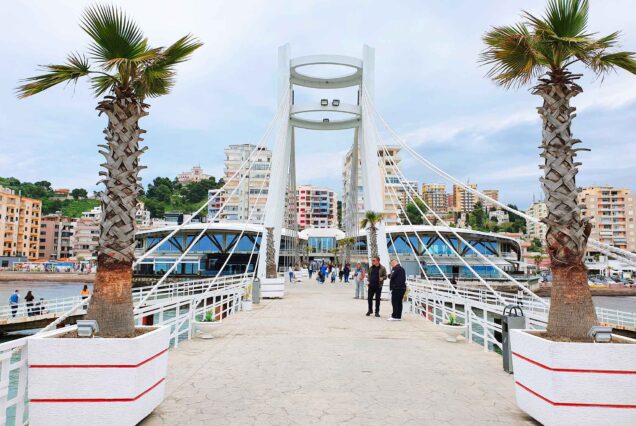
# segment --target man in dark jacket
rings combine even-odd
[[[369,269],[368,280],[368,311],[366,315],[369,316],[373,313],[373,298],[375,294],[375,316],[380,318],[379,309],[383,282],[387,277],[386,268],[380,264],[380,258],[375,256],[372,260],[372,264]]]
[[[405,271],[395,258],[391,263],[392,271],[390,277],[390,283],[391,299],[393,310],[392,316],[387,319],[390,321],[400,321],[401,319],[403,304],[403,298],[406,291],[406,275]]]

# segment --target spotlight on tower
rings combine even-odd
[[[322,107],[323,106],[328,106],[328,99],[321,99],[320,103]]]

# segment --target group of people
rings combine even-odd
[[[34,316],[43,314],[46,312],[46,308],[44,298],[40,298],[38,302],[35,302],[35,297],[32,291],[28,291],[24,298],[26,310],[28,316]],[[19,292],[16,288],[15,292],[10,295],[9,299],[9,303],[11,311],[12,317],[15,318],[17,314],[21,297]]]
[[[313,260],[308,266],[308,272],[310,280],[315,272],[316,274],[316,278],[319,283],[323,284],[329,279],[331,283],[335,283],[338,278],[340,282],[349,283],[351,271],[350,263],[345,263],[344,266],[340,267],[332,262],[320,262]]]
[[[341,269],[332,262],[321,262],[313,261],[309,264],[308,271],[310,279],[316,273],[318,282],[323,283],[330,278],[331,283],[335,283],[337,277],[346,283],[350,283],[350,277],[355,286],[355,299],[364,299],[365,283],[367,287],[368,310],[366,315],[369,316],[375,313],[375,317],[380,317],[380,307],[382,290],[385,280],[389,278],[389,289],[391,293],[391,300],[393,311],[388,320],[393,321],[400,321],[402,316],[403,300],[406,290],[406,274],[404,269],[395,258],[390,262],[391,272],[387,274],[386,268],[380,264],[380,257],[374,257],[368,271],[359,262],[353,271],[347,262]]]
[[[27,316],[32,316],[41,315],[47,313],[44,298],[40,298],[38,302],[34,302],[36,298],[31,290],[29,290],[24,298]],[[18,288],[9,297],[9,304],[11,311],[12,317],[15,318],[18,312],[21,297]],[[86,299],[91,295],[87,285],[84,285],[80,293],[82,300]]]

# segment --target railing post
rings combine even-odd
[[[467,335],[468,343],[472,343],[473,328],[472,325],[472,308],[469,302],[467,300],[465,303],[465,316],[467,325],[467,329],[468,337]]]
[[[482,327],[483,331],[484,347],[484,351],[488,353],[488,343],[487,322],[487,311],[485,307],[482,307],[483,317],[483,322]]]

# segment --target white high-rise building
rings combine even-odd
[[[253,164],[249,174],[239,185],[240,178],[246,174],[249,163],[244,166],[242,170],[234,179],[230,179],[250,155],[257,146],[251,144],[229,145],[224,151],[225,155],[224,170],[225,189],[223,194],[226,205],[221,216],[221,221],[247,221],[251,210],[255,208],[249,222],[259,222],[263,220],[268,191],[270,174],[270,166],[272,154],[270,150],[262,147],[257,149],[251,160]],[[263,186],[262,195],[258,196]],[[236,187],[236,192],[232,194]]]
[[[527,237],[531,240],[537,238],[543,243],[545,240],[547,229],[547,225],[543,223],[537,223],[526,220],[526,233]],[[548,212],[546,204],[543,202],[535,202],[526,210],[526,214],[535,218],[540,219],[547,217]]]
[[[403,223],[396,211],[399,211],[398,205],[404,208],[411,200],[400,181],[396,168],[401,163],[400,146],[380,146],[378,150],[378,156],[384,160],[384,167],[380,168],[382,182],[381,186],[382,198],[384,202],[384,225],[394,225]],[[362,176],[358,173],[358,184],[356,188],[351,187],[351,164],[354,154],[353,148],[347,152],[344,161],[342,210],[343,222],[347,223],[345,217],[356,216],[354,223],[358,223],[364,214],[364,202]],[[413,199],[417,198],[415,193],[419,194],[419,182],[409,180],[403,183],[411,188],[410,193]]]

